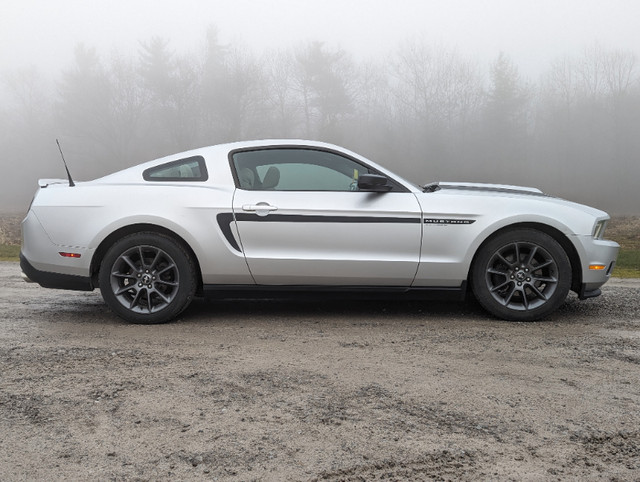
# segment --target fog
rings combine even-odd
[[[74,180],[91,179],[150,159],[204,145],[254,138],[303,138],[333,142],[356,151],[418,183],[459,180],[536,186],[548,193],[599,207],[615,214],[640,214],[640,38],[636,32],[640,9],[635,1],[418,1],[249,1],[119,2],[67,0],[63,2],[5,2],[0,13],[0,212],[25,212],[39,178],[66,176],[54,139],[60,139]]]

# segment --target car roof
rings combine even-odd
[[[308,147],[335,150],[364,161],[372,163],[356,153],[342,147],[333,144],[317,141],[297,139],[263,139],[259,140],[240,141],[220,144],[198,148],[176,153],[139,164],[113,173],[92,181],[98,183],[111,183],[116,182],[139,181],[141,178],[141,174],[145,169],[166,163],[190,157],[201,156],[207,159],[212,159],[219,158],[221,155],[225,157],[230,152],[237,149],[247,149],[262,147],[293,146]]]

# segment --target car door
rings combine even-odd
[[[256,284],[270,285],[387,286],[410,286],[418,267],[421,238],[421,211],[416,197],[402,185],[390,180],[390,192],[364,192],[357,189],[359,175],[376,172],[360,162],[335,152],[313,148],[279,148],[241,150],[231,154],[231,163],[237,186],[233,202],[234,216],[241,247]]]

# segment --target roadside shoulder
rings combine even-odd
[[[621,287],[640,288],[640,278],[610,278],[610,280],[604,285],[605,287],[609,286],[614,287]]]

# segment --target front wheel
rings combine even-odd
[[[480,249],[472,267],[472,288],[477,301],[490,313],[500,318],[513,321],[534,321],[542,318],[554,311],[564,302],[571,286],[571,266],[567,254],[559,243],[549,235],[533,229],[516,229],[501,233],[483,245]]]
[[[182,246],[170,237],[156,233],[134,233],[121,239],[108,250],[101,264],[99,275],[100,290],[105,301],[114,312],[127,321],[142,324],[154,324],[167,322],[179,315],[189,304],[194,297],[197,282],[195,267],[191,257]]]

